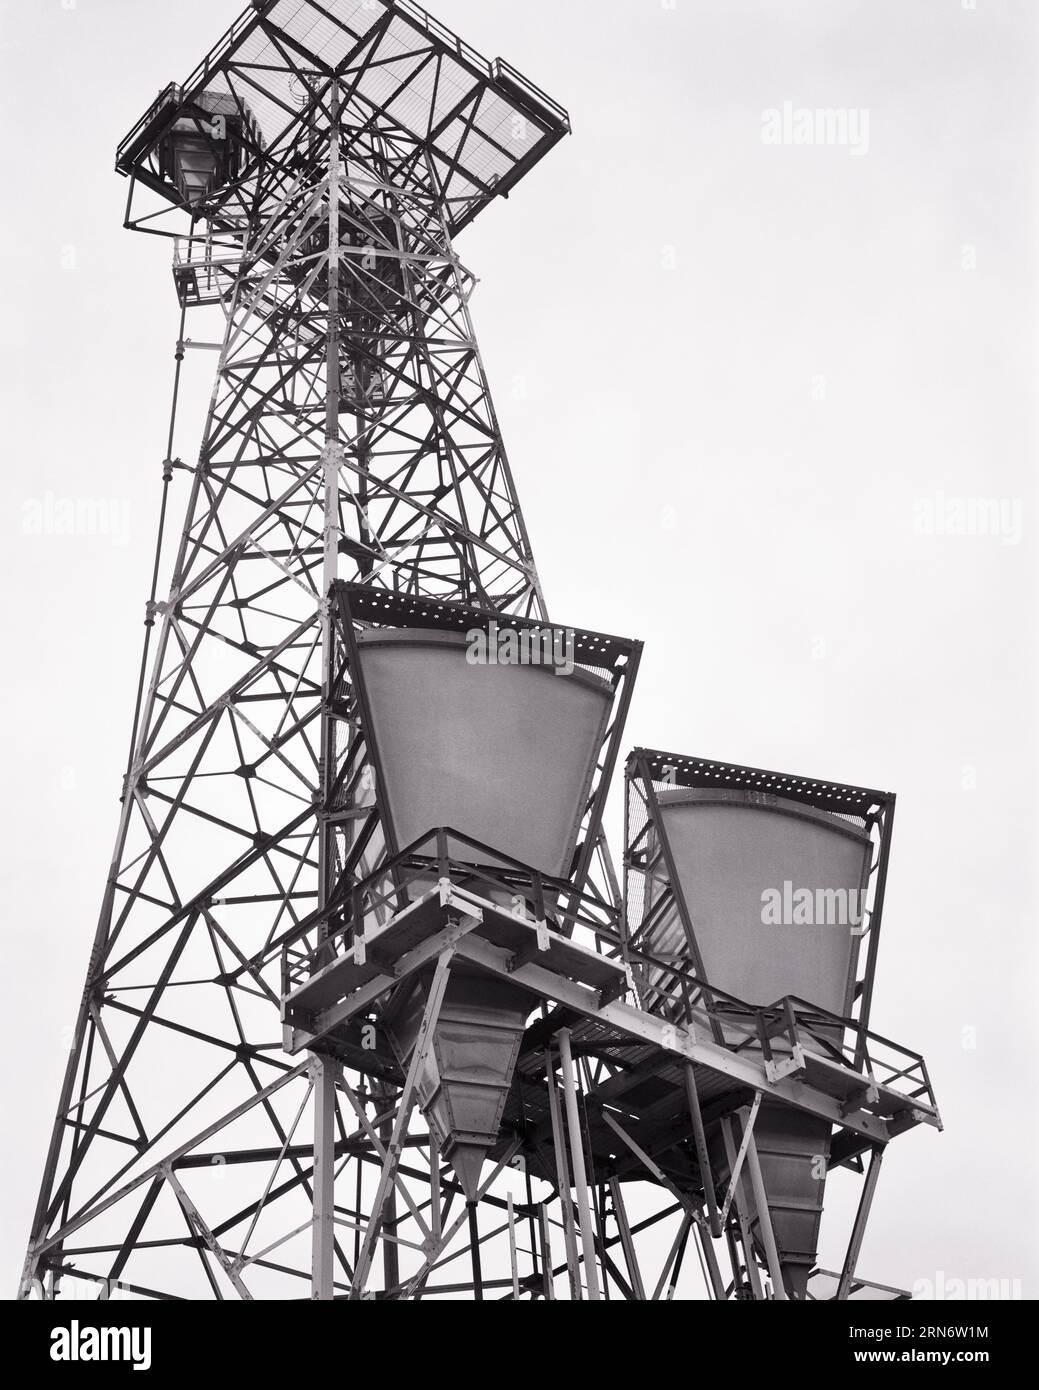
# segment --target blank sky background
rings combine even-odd
[[[718,0],[441,0],[434,13],[482,52],[503,55],[570,109],[575,135],[459,240],[459,251],[482,281],[472,308],[553,618],[648,643],[626,742],[896,790],[899,802],[873,1027],[926,1054],[948,1132],[916,1131],[890,1148],[859,1272],[904,1288],[925,1277],[1022,1279],[1026,1296],[1039,1294],[1034,1248],[1035,945],[1037,196],[1037,6],[1023,0]],[[0,473],[0,619],[5,637],[2,981],[6,1029],[0,1271],[13,1295],[116,826],[159,497],[177,313],[166,242],[120,231],[127,185],[111,172],[116,144],[165,82],[184,77],[242,7],[233,0],[7,0],[0,4],[3,469]],[[764,145],[761,112],[784,104],[868,110],[869,151]],[[913,506],[938,494],[1020,503],[1021,540],[919,535]],[[25,522],[48,498],[116,502],[117,536],[28,534]],[[215,357],[191,355],[176,452],[195,460]],[[845,1178],[824,1219],[823,1264],[838,1261],[855,1180]],[[172,505],[179,523],[188,481],[179,474]]]

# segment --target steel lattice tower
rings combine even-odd
[[[437,1292],[555,1297],[553,1272],[567,1274],[572,1295],[646,1297],[674,1288],[691,1235],[698,1242],[710,1296],[727,1296],[710,1240],[730,1228],[749,1275],[753,1237],[740,1201],[720,1213],[709,1180],[696,1086],[711,1067],[734,1088],[734,1108],[766,1087],[845,1127],[844,1164],[890,1136],[835,1096],[753,1068],[678,1014],[648,1005],[622,944],[619,893],[601,837],[601,813],[638,654],[630,646],[584,634],[585,663],[608,674],[621,706],[603,741],[570,876],[554,889],[567,930],[499,958],[473,928],[481,914],[458,886],[445,836],[429,851],[441,879],[429,990],[415,1057],[442,1004],[454,951],[541,994],[543,1023],[528,1030],[487,1181],[465,1194],[441,1157],[438,1138],[416,1121],[417,1070],[376,1040],[363,1003],[320,1015],[285,1007],[294,987],[336,964],[344,942],[374,1001],[395,981],[366,962],[360,918],[390,912],[372,877],[390,872],[399,895],[403,858],[380,808],[361,699],[354,689],[354,623],[440,625],[497,616],[531,628],[546,621],[543,597],[468,310],[474,280],[457,256],[453,238],[488,204],[510,190],[570,129],[565,112],[501,60],[490,64],[406,0],[256,0],[182,87],[168,87],[121,145],[116,166],[130,181],[126,225],[171,237],[182,323],[158,551],[117,839],[31,1235],[23,1287],[57,1295],[71,1275],[140,1297],[419,1297]],[[648,1152],[595,1097],[611,1076],[677,1056],[671,1092],[695,1119],[682,1138]],[[198,462],[190,469],[171,455],[188,315],[223,319],[215,386]],[[661,1196],[640,1226],[626,1212],[619,1150]],[[640,1270],[639,1232],[671,1223],[660,1280]],[[162,543],[175,479],[191,475],[185,519],[175,549]],[[495,1195],[493,1177],[520,1162],[526,1199]],[[544,883],[517,870],[509,882],[546,917]],[[932,1123],[926,1073],[913,1113]],[[168,595],[159,601],[158,578],[172,557]],[[429,1284],[443,1259],[457,1275]],[[533,1179],[553,1188],[535,1202]],[[553,1228],[566,1258],[554,1264]]]
[[[247,15],[205,61],[220,73],[164,95],[120,150],[119,168],[133,179],[132,199],[149,186],[174,197],[153,142],[157,122],[201,88],[190,122],[204,133],[211,111],[239,127],[241,177],[193,210],[191,235],[178,240],[176,273],[185,311],[217,297],[227,316],[214,393],[166,600],[150,604],[148,648],[117,842],[33,1235],[36,1241],[107,1196],[205,1091],[247,1100],[283,1079],[277,1013],[280,940],[313,907],[332,847],[318,816],[335,757],[321,708],[332,644],[327,594],[336,577],[533,616],[543,612],[538,580],[470,319],[471,278],[454,251],[452,235],[565,132],[565,116],[530,93],[524,106],[507,104],[491,74],[411,8],[339,3],[326,18],[318,7],[282,3]],[[146,1122],[138,1094],[142,1045],[163,1032],[163,1068],[179,1075],[178,1042],[191,1054],[184,1095]],[[158,1190],[153,1183],[120,1219],[131,1244]],[[396,88],[424,106],[421,133],[411,133],[393,102]],[[286,1138],[274,1110],[266,1106],[270,1146]],[[128,222],[149,228],[163,222],[132,204]],[[130,1247],[119,1247],[104,1273],[119,1278]],[[261,146],[255,115],[281,132]],[[483,179],[460,163],[466,142]]]

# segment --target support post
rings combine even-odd
[[[550,1116],[556,1165],[557,1188],[559,1192],[568,1272],[572,1299],[579,1302],[583,1297],[578,1256],[565,1141],[555,1077],[555,1066],[550,1050],[546,1050],[546,1073]]]
[[[507,1212],[509,1236],[511,1275],[514,1301],[518,1301],[520,1297],[520,1285],[519,1280],[515,1214],[513,1196],[509,1193],[507,1199]]]
[[[773,1286],[773,1296],[778,1301],[788,1301],[778,1249],[776,1244],[766,1192],[752,1128],[748,1125],[746,1137],[749,1141],[747,1148],[747,1163],[757,1212],[759,1228]]]
[[[387,1193],[383,1226],[388,1238],[383,1243],[384,1286],[388,1290],[398,1287],[400,1280],[399,1255],[397,1244],[395,1240],[398,1214],[396,1185],[392,1185]],[[391,1124],[388,1120],[381,1128],[381,1139],[388,1149],[392,1134]]]
[[[337,573],[338,467],[339,316],[338,311],[339,215],[339,165],[338,84],[333,84],[331,103],[332,125],[328,173],[329,223],[328,275],[329,309],[326,348],[326,434],[323,458],[324,476],[323,559],[321,605],[323,707],[320,732],[320,780],[318,812],[318,898],[322,908],[329,899],[331,866],[330,831],[324,818],[333,777],[334,737],[328,703],[331,689],[334,639],[328,596]],[[315,1055],[311,1071],[314,1109],[314,1189],[312,1243],[311,1296],[314,1301],[329,1301],[333,1299],[335,1226],[334,1219],[334,1129],[336,1065],[329,1059]],[[320,930],[322,938],[328,936],[328,923],[323,921]]]
[[[442,1237],[442,1222],[443,1218],[441,1176],[441,1157],[439,1144],[431,1129],[429,1137],[430,1187],[431,1215],[430,1228],[430,1239],[433,1247],[438,1246]]]
[[[546,1203],[541,1203],[539,1207],[539,1218],[538,1222],[540,1241],[542,1269],[543,1295],[546,1301],[555,1301],[555,1294],[548,1213]]]
[[[484,1297],[480,1245],[480,1239],[477,1215],[477,1203],[470,1201],[467,1205],[468,1228],[470,1244],[470,1253],[473,1279],[474,1301],[483,1301]]]
[[[559,1032],[560,1054],[564,1085],[564,1096],[569,1133],[573,1176],[577,1199],[580,1231],[585,1267],[588,1296],[591,1301],[599,1301],[600,1296],[594,1239],[585,1164],[582,1133],[577,1101],[576,1077],[573,1064],[569,1030],[564,1029]]]
[[[722,1224],[718,1209],[706,1138],[692,1063],[685,1065],[684,1076],[687,1099],[693,1131],[698,1164],[702,1181],[711,1236],[716,1239],[722,1236]]]
[[[320,735],[320,779],[318,813],[319,905],[325,907],[331,888],[331,831],[326,819],[334,772],[334,727],[330,706],[334,653],[334,628],[329,596],[338,573],[339,503],[339,464],[343,452],[339,434],[340,375],[339,281],[340,263],[340,164],[339,93],[337,81],[332,84],[331,103],[332,128],[329,151],[328,198],[328,314],[325,369],[325,439],[322,453],[323,489],[321,623],[323,700]],[[328,935],[328,922],[322,921],[321,937]]]
[[[752,1137],[754,1125],[761,1101],[761,1093],[758,1092],[745,1125],[742,1141],[734,1162],[730,1155],[730,1184],[722,1207],[721,1216],[722,1224],[726,1219],[736,1193],[742,1169]],[[723,1128],[729,1123],[728,1116],[723,1122]]]
[[[334,1203],[335,1147],[335,1089],[337,1065],[331,1058],[314,1056],[311,1067],[314,1113],[314,1151],[311,1298],[315,1301],[331,1301],[334,1296],[334,1256],[335,1234]]]

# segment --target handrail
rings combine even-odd
[[[414,25],[440,42],[490,77],[491,73],[491,64],[479,53],[446,26],[411,0],[387,0],[387,7],[403,15]]]
[[[491,64],[492,78],[497,82],[502,74],[516,87],[530,95],[539,104],[556,116],[560,123],[569,127],[569,114],[566,108],[552,98],[511,64],[499,57]]]
[[[552,113],[564,124],[569,123],[567,110],[504,59],[500,58],[489,61],[447,27],[411,0],[388,0],[389,6],[406,17],[412,23],[438,40],[468,62],[492,83],[496,83],[501,75]]]
[[[157,111],[168,93],[190,95],[197,84],[208,78],[210,71],[217,66],[217,56],[231,51],[250,29],[260,22],[263,17],[263,10],[252,6],[236,18],[183,83],[170,82],[161,90],[158,98],[123,139],[117,148],[116,162],[118,167],[126,151],[133,143]]]
[[[282,946],[285,954],[318,927],[345,913],[345,921],[307,957],[326,956],[338,939],[346,945],[356,923],[381,906],[399,910],[408,884],[436,872],[437,877],[462,879],[468,887],[480,884],[532,900],[538,919],[557,924],[561,921],[590,931],[618,954],[622,944],[619,926],[619,910],[577,888],[571,880],[546,875],[494,848],[450,827],[427,833],[373,871],[365,880],[337,893],[327,905],[304,920]],[[455,847],[464,846],[488,857],[492,863],[460,859],[447,853],[449,842]]]
[[[923,1057],[862,1025],[791,995],[766,1006],[755,1006],[696,976],[681,965],[632,948],[621,936],[619,909],[575,887],[571,881],[544,874],[463,833],[446,827],[425,834],[361,881],[336,894],[330,904],[308,917],[282,946],[283,989],[286,995],[354,944],[356,929],[381,908],[391,917],[411,905],[406,890],[419,879],[449,880],[479,898],[480,887],[510,893],[533,905],[536,920],[587,931],[609,958],[641,972],[653,972],[661,983],[643,983],[644,1009],[685,1026],[696,1024],[713,1033],[716,1041],[733,1052],[758,1051],[767,1062],[793,1056],[797,1048],[809,1047],[813,1054],[847,1069],[867,1084],[881,1085],[937,1109]],[[312,947],[305,940],[315,928],[334,918],[342,919],[327,939]],[[495,862],[488,863],[458,858],[458,847],[474,850]]]

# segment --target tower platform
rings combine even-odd
[[[378,1000],[444,958],[529,991],[532,1012],[541,1001],[543,1014],[526,1027],[494,1157],[517,1150],[536,1175],[554,1182],[551,1105],[547,1087],[552,1039],[563,1028],[571,1034],[573,1055],[602,1063],[599,1081],[585,1090],[588,1141],[598,1177],[654,1181],[699,1206],[708,1199],[699,1165],[690,1110],[690,1079],[705,1127],[751,1107],[757,1098],[781,1102],[835,1127],[828,1166],[846,1165],[916,1126],[942,1127],[923,1057],[859,1026],[786,998],[765,1009],[745,1004],[661,960],[623,950],[616,909],[517,863],[496,871],[451,858],[446,849],[486,856],[490,848],[444,828],[389,861],[340,906],[326,941],[308,946],[318,922],[312,919],[283,950],[284,1047],[291,1054],[320,1051],[357,1070],[403,1083],[403,1074],[376,1026],[374,1046],[363,1046],[362,1030]],[[668,971],[686,1005],[682,1024],[641,1007],[634,986],[633,965]]]
[[[407,184],[409,166],[429,161],[455,233],[497,198],[504,197],[571,130],[567,111],[503,59],[488,60],[411,0],[354,0],[327,5],[314,0],[254,0],[182,84],[169,83],[119,144],[115,169],[183,209],[192,205],[163,162],[163,143],[185,111],[241,108],[243,116],[241,179],[245,188],[268,166],[287,160],[299,143],[301,122],[328,126],[325,92],[334,75],[349,92],[349,109],[340,123],[362,130],[377,122],[388,152],[388,183]]]

